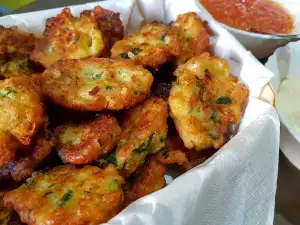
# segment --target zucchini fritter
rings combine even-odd
[[[0,131],[0,168],[7,165],[9,163],[14,159],[16,152],[16,148],[17,146],[15,138],[9,133],[4,131]]]
[[[105,47],[102,53],[101,57],[106,57],[110,56],[110,50],[115,43],[116,42],[123,39],[124,35],[124,28],[121,20],[120,19],[120,14],[111,11],[100,7],[101,6],[96,6],[93,11],[94,14],[98,24],[98,28],[99,28],[103,35],[103,39]]]
[[[227,133],[228,125],[233,124],[238,124],[242,117],[242,112],[248,96],[248,90],[243,85],[238,83],[236,78],[231,75],[229,67],[224,59],[217,57],[211,57],[208,53],[204,53],[199,56],[191,59],[183,65],[179,66],[175,73],[177,80],[172,85],[169,98],[170,114],[174,121],[179,134],[187,148],[191,149],[195,148],[197,151],[212,147],[217,149],[223,146],[226,140],[225,136]]]
[[[25,86],[19,84],[15,82],[13,78],[0,81],[0,104],[2,109],[0,115],[0,131],[5,131],[10,133],[18,139],[22,144],[27,145],[29,144],[33,136],[40,127],[44,124],[45,120],[45,115],[42,103],[38,94],[34,91]]]
[[[85,111],[99,111],[104,109],[115,110],[120,110],[125,108],[129,108],[144,100],[149,92],[154,78],[150,72],[132,60],[120,59],[116,60],[92,58],[87,59],[73,60],[65,60],[54,65],[46,70],[42,75],[43,91],[46,96],[56,103],[67,108]]]
[[[66,59],[76,59],[102,55],[101,54],[104,48],[103,38],[98,26],[97,22],[94,16],[82,13],[79,18],[72,16],[69,8],[64,8],[61,13],[54,17],[47,19],[46,26],[43,36],[37,44],[30,57],[32,61],[38,62],[47,68],[58,61]]]
[[[17,211],[22,221],[30,225],[44,225],[48,224],[55,225],[77,225],[90,224],[96,225],[107,221],[118,213],[121,209],[123,202],[123,193],[121,186],[124,182],[123,178],[119,176],[117,171],[114,166],[110,165],[103,170],[95,166],[85,166],[82,168],[77,168],[72,165],[64,165],[45,172],[38,172],[28,179],[26,183],[14,190],[5,194],[4,201],[4,205]]]
[[[0,180],[5,180],[12,179],[16,181],[23,181],[30,177],[33,172],[36,168],[50,153],[54,143],[49,131],[47,127],[42,127],[34,137],[30,144],[31,145],[23,145],[15,141],[10,143],[10,146],[13,147],[16,153],[14,159],[4,166],[0,167]]]
[[[1,59],[6,58],[12,59],[13,58],[27,58],[33,50],[38,39],[32,34],[28,33],[26,33],[20,30],[15,26],[10,28],[6,28],[0,25],[0,51]]]
[[[85,164],[99,159],[111,151],[120,139],[121,129],[118,124],[116,118],[111,115],[107,114],[100,114],[95,120],[88,122],[82,123],[78,125],[72,124],[66,124],[59,126],[55,129],[56,142],[56,148],[58,151],[60,157],[64,163],[79,164]]]
[[[203,23],[200,19],[195,12],[190,12],[188,13],[182,14],[178,16],[176,22],[172,23],[171,28],[172,32],[176,33],[181,42],[181,54],[177,60],[177,64],[182,64],[191,58],[199,55],[208,49],[209,43],[209,35]]]
[[[121,140],[117,146],[115,156],[113,153],[107,160],[116,164],[118,169],[119,169],[124,177],[128,177],[142,164],[143,164],[148,154],[154,154],[164,147],[167,134],[167,129],[168,107],[166,102],[162,99],[156,98],[148,99],[144,102],[125,112],[124,118],[124,122],[122,125],[122,129]]]
[[[155,157],[156,156],[151,156],[147,161],[137,173],[137,174],[138,175],[134,174],[136,178],[133,182],[132,186],[127,189],[125,189],[125,206],[126,206],[140,198],[159,190],[165,187],[166,186],[166,182],[164,176],[166,172],[166,169],[164,165],[160,163],[159,162]]]
[[[28,60],[26,59],[13,59],[11,60],[0,60],[0,76],[6,78],[23,75],[29,75],[35,72],[29,67]]]
[[[115,43],[111,50],[111,57],[116,58],[128,58],[136,60],[140,63],[145,67],[149,67],[156,70],[163,64],[173,58],[179,56],[180,52],[180,42],[175,34],[165,25],[156,23],[157,24],[147,24],[142,27],[135,33],[129,36],[122,40]]]

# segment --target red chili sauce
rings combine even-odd
[[[290,14],[279,4],[271,0],[200,0],[200,2],[216,20],[231,27],[247,31],[260,33],[283,34],[288,34],[292,32],[293,28],[293,20]]]

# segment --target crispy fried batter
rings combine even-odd
[[[30,225],[43,225],[47,224],[58,225],[79,225],[88,224],[95,225],[105,222],[118,213],[121,208],[123,201],[123,193],[121,186],[124,182],[123,178],[119,176],[114,166],[110,165],[103,170],[94,166],[85,166],[81,169],[71,165],[59,166],[51,170],[43,172],[38,172],[31,177],[27,182],[20,187],[12,191],[5,194],[4,201],[5,206],[16,210],[20,216],[22,221]]]
[[[13,77],[10,78],[10,81],[16,85],[20,86],[24,86],[30,90],[32,90],[36,92],[40,97],[42,97],[41,82],[41,74],[37,73],[33,73],[35,74],[25,75],[21,75]]]
[[[12,160],[13,162],[16,152],[16,150],[17,146],[15,138],[9,133],[4,131],[0,131],[0,168],[5,166],[11,162]]]
[[[124,35],[124,28],[121,20],[120,19],[120,14],[104,9],[99,6],[96,6],[93,11],[97,21],[98,25],[98,27],[102,33],[105,47],[103,52],[101,56],[106,57],[110,56],[110,50],[114,44],[118,41],[123,39]]]
[[[6,28],[0,25],[0,52],[1,58],[20,58],[27,58],[34,48],[36,43],[38,39],[32,34],[26,33],[20,30],[15,26],[10,28]]]
[[[203,23],[196,13],[192,12],[182,14],[178,16],[176,22],[172,23],[171,28],[172,32],[176,33],[181,42],[181,52],[180,56],[177,61],[177,64],[182,64],[191,58],[199,55],[208,49],[209,43],[209,35]]]
[[[0,115],[0,130],[9,132],[19,140],[23,144],[28,145],[36,132],[43,124],[45,121],[45,116],[43,106],[39,97],[37,93],[33,90],[31,90],[23,85],[19,85],[13,78],[0,81],[0,104],[2,108]]]
[[[43,90],[46,96],[56,103],[68,108],[84,111],[97,111],[105,109],[116,110],[120,110],[125,108],[129,108],[144,100],[149,92],[154,78],[150,72],[132,60],[119,59],[117,60],[90,58],[89,59],[71,60],[65,60],[51,67],[44,72],[42,76],[43,86]]]
[[[172,33],[169,28],[162,24],[147,24],[142,27],[135,33],[127,37],[123,40],[119,41],[112,47],[111,52],[111,57],[116,58],[130,58],[135,60],[142,64],[145,67],[149,67],[156,70],[163,64],[173,58],[179,56],[180,52],[180,42],[175,34]]]
[[[79,125],[71,124],[66,124],[59,126],[55,129],[56,142],[56,148],[58,151],[60,157],[64,163],[79,164],[86,164],[92,161],[97,160],[104,156],[112,150],[119,140],[121,132],[121,129],[118,124],[116,118],[111,115],[107,114],[100,114],[95,120],[88,122],[83,123]]]
[[[143,164],[148,154],[154,154],[164,147],[167,134],[167,127],[168,109],[167,104],[164,100],[157,98],[147,99],[147,100],[131,109],[126,112],[123,119],[121,139],[117,147],[115,155],[113,153],[107,160],[116,164],[118,169],[122,171],[122,175],[126,177],[130,176],[141,164]]]
[[[36,168],[50,153],[54,143],[49,131],[47,128],[41,128],[32,141],[30,145],[23,145],[19,143],[15,143],[16,154],[14,159],[5,166],[0,168],[0,180],[5,180],[12,179],[16,181],[23,181],[30,177],[33,172]]]
[[[200,164],[207,160],[210,157],[217,151],[213,149],[209,149],[203,150],[199,152],[192,150],[190,150],[185,147],[183,142],[178,135],[173,136],[169,137],[168,138],[166,142],[166,146],[156,155],[158,161],[163,164],[177,164],[187,171]]]
[[[0,76],[5,78],[9,78],[15,76],[24,75],[28,75],[34,73],[34,71],[29,67],[28,60],[26,59],[13,59],[13,60],[6,61],[8,60],[0,60]]]
[[[67,59],[76,59],[94,56],[98,56],[102,53],[104,46],[102,34],[99,29],[95,17],[83,12],[79,18],[72,16],[69,8],[64,8],[61,13],[54,17],[47,19],[46,26],[42,39],[38,42],[36,47],[30,56],[31,60],[38,62],[46,68],[60,60]]]
[[[232,123],[239,123],[242,116],[242,112],[248,96],[248,90],[242,85],[237,82],[230,73],[230,69],[225,60],[215,57],[211,57],[208,52],[201,55],[190,59],[186,64],[179,66],[175,73],[177,80],[172,86],[169,99],[170,110],[170,114],[174,121],[180,136],[188,149],[192,149],[201,150],[212,147],[217,149],[223,146],[225,142],[225,136],[227,132],[228,125]]]
[[[137,178],[136,179],[131,187],[125,190],[125,206],[126,206],[140,198],[159,190],[165,187],[166,186],[166,182],[164,176],[166,172],[166,170],[165,166],[158,161],[154,156],[147,160],[147,161],[137,173]]]

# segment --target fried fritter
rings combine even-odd
[[[3,131],[11,133],[14,136],[24,145],[28,145],[36,132],[45,122],[45,116],[43,106],[41,102],[40,98],[36,92],[27,87],[23,85],[19,85],[13,78],[0,81],[0,104],[2,109],[0,115],[0,131]]]
[[[99,111],[104,109],[115,110],[120,110],[125,108],[129,108],[144,100],[149,92],[154,78],[150,72],[132,60],[120,59],[116,60],[92,58],[87,59],[73,60],[65,60],[52,66],[43,73],[42,78],[43,88],[44,94],[54,102],[67,108],[85,111]]]
[[[118,213],[121,209],[123,202],[123,193],[121,186],[124,182],[123,178],[119,176],[117,171],[114,166],[110,165],[103,170],[95,166],[85,166],[82,168],[77,168],[72,165],[59,166],[49,171],[35,173],[27,182],[20,187],[12,191],[5,194],[4,201],[4,205],[17,211],[20,216],[22,221],[30,225],[44,225],[48,224],[57,225],[80,225],[87,224],[96,225],[107,221]]]
[[[9,133],[4,131],[0,131],[0,168],[5,166],[10,163],[14,159],[16,152],[16,151],[17,146],[15,138]]]
[[[197,151],[187,149],[184,145],[183,141],[181,140],[179,136],[175,135],[177,136],[172,136],[167,139],[165,147],[156,155],[157,160],[161,163],[165,165],[170,164],[176,164],[183,168],[186,172],[187,171],[200,164],[204,162],[216,152],[216,150],[212,149],[208,149],[197,152]]]
[[[119,141],[121,130],[115,117],[111,115],[107,114],[100,114],[95,120],[88,122],[82,123],[78,125],[72,124],[66,124],[59,126],[55,129],[56,142],[56,148],[58,151],[60,157],[64,163],[79,164],[86,164],[93,161],[97,160],[109,153],[117,143]]]
[[[172,85],[169,98],[170,114],[173,119],[180,136],[188,149],[201,150],[212,147],[217,149],[223,146],[226,140],[227,129],[230,124],[237,124],[241,121],[242,114],[248,95],[248,90],[243,85],[238,83],[236,79],[230,74],[230,70],[225,60],[218,57],[211,57],[208,53],[204,53],[199,56],[191,59],[183,65],[179,66],[175,73],[177,80]]]
[[[124,177],[128,177],[142,164],[143,164],[148,154],[154,154],[164,147],[167,134],[167,129],[168,107],[166,102],[162,99],[157,98],[147,99],[147,100],[131,109],[126,112],[123,119],[121,139],[117,146],[115,154],[111,154],[107,160],[117,165],[117,167],[121,172]]]
[[[38,62],[47,68],[58,61],[65,59],[76,59],[96,56],[100,56],[104,48],[103,38],[98,26],[97,22],[94,16],[82,13],[79,18],[72,16],[69,8],[64,8],[61,13],[54,17],[47,19],[46,26],[43,36],[36,46],[30,57],[32,61]]]
[[[5,57],[10,59],[15,58],[27,58],[29,55],[33,50],[38,39],[32,34],[28,33],[26,33],[20,30],[15,26],[10,28],[6,28],[0,25],[0,52],[1,58]]]
[[[36,168],[49,154],[54,144],[53,139],[50,134],[49,130],[46,128],[41,128],[35,136],[32,141],[30,145],[23,145],[19,143],[14,142],[15,148],[16,153],[14,159],[5,166],[0,168],[0,180],[5,180],[12,179],[16,181],[23,181],[30,177],[33,172]]]
[[[137,177],[133,182],[132,186],[127,189],[125,189],[125,206],[126,206],[140,198],[159,190],[165,187],[166,186],[166,182],[164,176],[166,172],[166,168],[163,164],[159,163],[155,156],[151,156],[147,161],[137,173],[138,174],[134,176]]]
[[[34,71],[29,67],[27,59],[13,59],[13,60],[6,61],[8,60],[0,60],[0,76],[4,78],[7,78],[15,76],[24,75],[28,75],[34,73]]]
[[[171,59],[180,56],[180,42],[175,34],[172,33],[168,27],[162,24],[155,23],[157,24],[147,24],[143,26],[135,33],[129,36],[122,40],[115,43],[111,50],[111,57],[116,58],[128,58],[136,60],[140,63],[145,67],[149,67],[154,70],[156,70],[163,64]]]
[[[176,33],[181,42],[181,52],[180,56],[177,61],[177,64],[182,64],[194,56],[198,56],[202,53],[208,49],[209,43],[209,35],[202,21],[195,12],[191,12],[187,13],[178,15],[176,22],[172,23],[171,28],[172,32]]]
[[[124,28],[121,20],[120,19],[120,14],[104,9],[99,6],[96,6],[93,11],[93,12],[98,24],[98,27],[102,33],[105,47],[102,53],[101,57],[106,57],[110,56],[110,50],[115,43],[116,42],[123,39],[124,35]]]

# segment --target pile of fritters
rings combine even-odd
[[[124,29],[118,14],[97,6],[92,10],[83,11],[79,17],[73,16],[67,7],[60,14],[47,20],[45,30],[41,39],[24,32],[15,27],[8,28],[0,27],[0,105],[0,179],[3,184],[13,181],[26,183],[14,183],[19,187],[13,190],[5,190],[1,217],[3,224],[8,224],[13,210],[18,213],[22,222],[32,225],[50,224],[55,225],[69,224],[76,225],[105,223],[132,202],[166,186],[165,177],[166,167],[172,164],[186,171],[202,163],[230,139],[229,128],[240,123],[248,95],[248,90],[231,75],[226,61],[209,53],[209,36],[204,22],[194,13],[188,13],[178,16],[177,20],[168,25],[158,22],[143,25],[138,31],[124,38]]]

